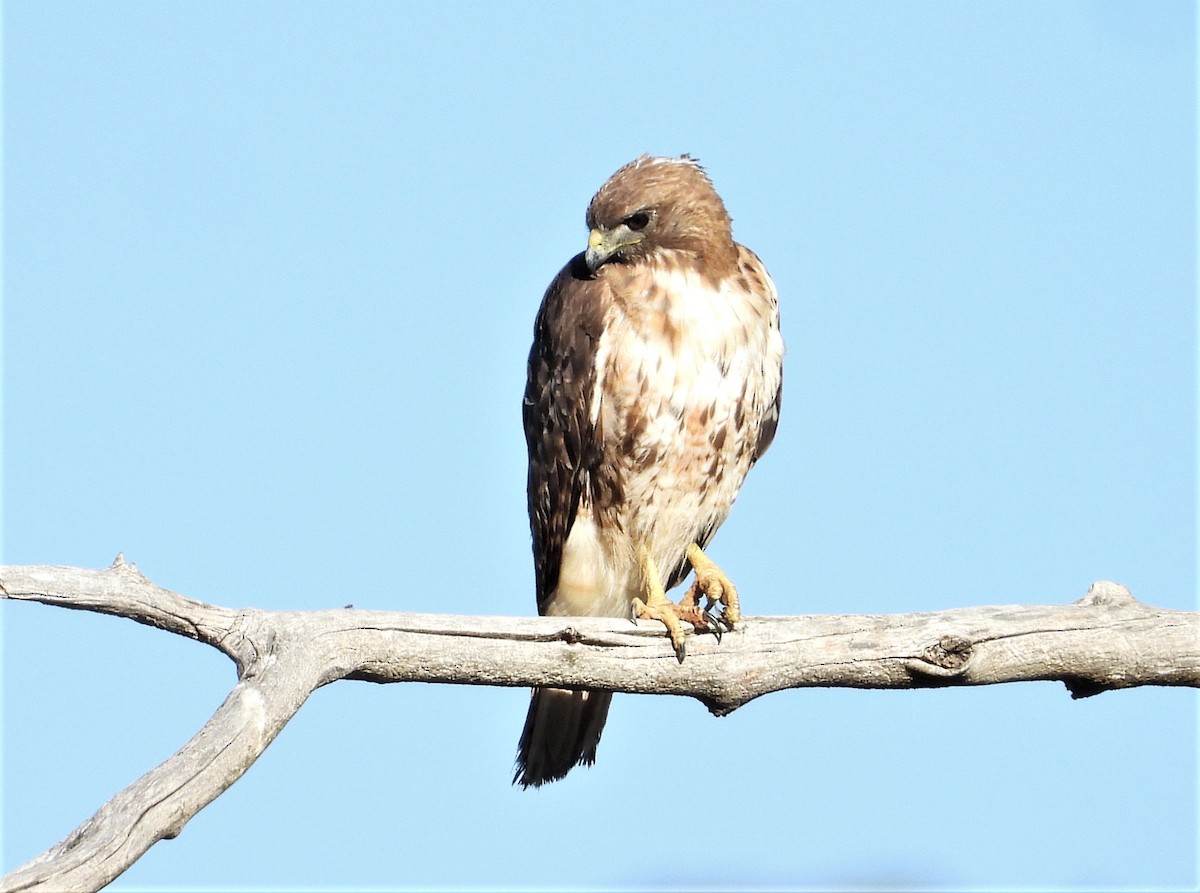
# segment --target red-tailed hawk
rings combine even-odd
[[[528,496],[539,613],[546,615],[634,616],[661,619],[682,662],[686,648],[680,618],[700,627],[736,624],[740,616],[735,588],[702,551],[726,517],[747,474],[774,437],[781,401],[783,348],[776,288],[756,254],[732,240],[730,217],[702,167],[687,155],[677,158],[643,156],[618,170],[598,191],[587,208],[588,249],[570,260],[547,289],[536,319],[522,410],[529,457]],[[519,745],[515,782],[525,788],[556,780],[578,764],[592,765],[612,693],[536,688]],[[663,594],[683,580],[691,566],[697,582],[678,606]],[[719,602],[721,617],[710,611]]]

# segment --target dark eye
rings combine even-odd
[[[648,213],[640,211],[626,218],[623,222],[630,230],[637,231],[643,230],[650,223],[650,217]]]

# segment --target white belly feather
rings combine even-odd
[[[638,562],[639,550],[648,549],[665,578],[682,560],[687,546],[715,530],[727,515],[753,461],[762,426],[780,387],[783,350],[775,288],[754,256],[745,253],[766,290],[744,290],[745,276],[736,285],[727,280],[716,290],[692,273],[660,269],[646,274],[658,279],[640,294],[659,298],[632,306],[617,305],[598,346],[595,412],[603,439],[605,461],[615,463],[623,493],[618,524],[597,525],[587,507],[580,510],[564,546],[557,591],[547,613],[616,616],[629,613],[631,599],[645,593]]]

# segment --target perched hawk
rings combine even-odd
[[[781,399],[783,346],[776,288],[756,254],[733,241],[729,214],[702,167],[687,155],[677,158],[643,156],[621,168],[598,191],[587,208],[588,249],[568,262],[547,289],[536,320],[523,405],[523,420],[529,455],[528,496],[539,613],[546,615],[634,616],[662,620],[681,662],[686,651],[680,619],[699,627],[733,625],[740,619],[736,589],[702,551],[727,515],[749,470],[768,447],[775,433]],[[576,764],[592,765],[612,693],[536,688],[519,745],[515,782],[525,788],[560,779]],[[697,579],[680,605],[669,602],[664,593],[684,580],[690,565]],[[710,612],[719,602],[721,617]]]

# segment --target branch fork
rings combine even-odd
[[[341,609],[318,611],[235,610],[194,600],[155,585],[119,554],[110,568],[100,570],[50,566],[0,566],[0,597],[120,616],[208,644],[230,657],[238,668],[238,681],[211,719],[180,750],[112,798],[65,839],[0,879],[0,893],[98,890],[120,875],[157,841],[178,836],[186,822],[245,773],[316,688],[345,678],[384,683],[411,681],[529,687],[544,686],[692,696],[719,716],[769,692],[801,687],[922,688],[1038,680],[1061,680],[1075,698],[1141,685],[1200,686],[1200,613],[1148,607],[1118,583],[1095,582],[1082,599],[1065,606],[1011,605],[892,615],[823,615],[747,618],[717,644],[714,636],[689,634],[687,662],[680,666],[660,625],[605,618],[481,617]]]

